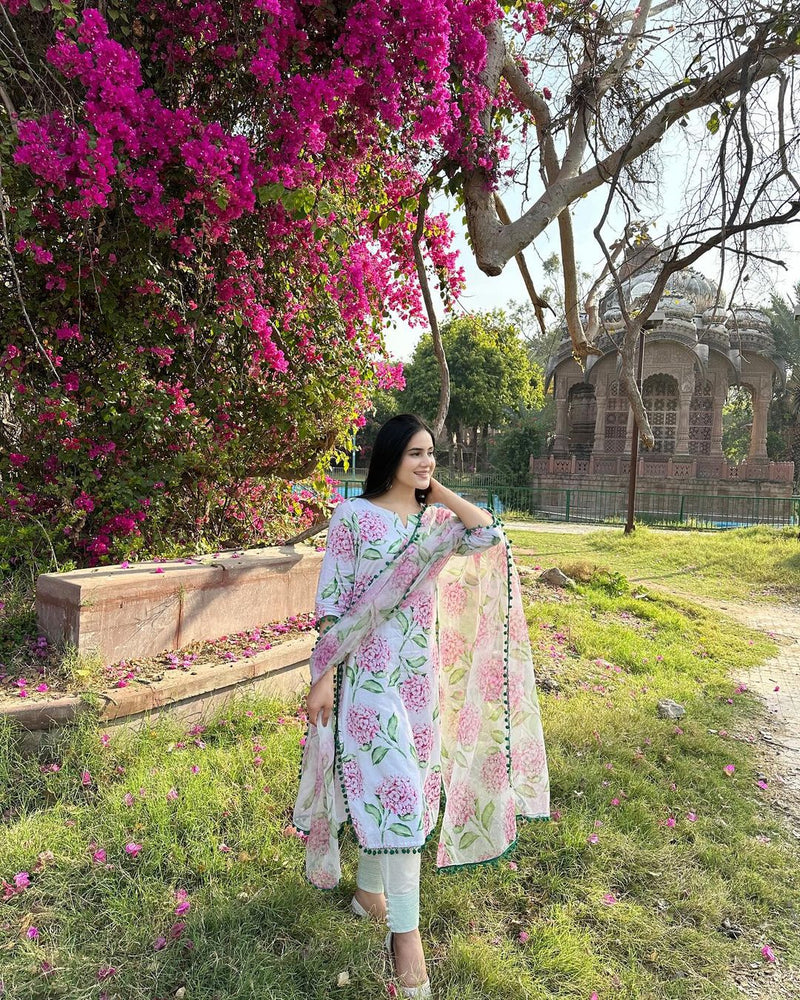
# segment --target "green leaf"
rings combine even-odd
[[[719,112],[715,111],[705,125],[711,134],[715,134],[719,131],[720,123]]]
[[[371,547],[365,550],[362,554],[363,558],[373,560],[383,558],[381,553],[377,548]]]
[[[382,685],[379,682],[372,679],[368,679],[370,680],[365,681],[362,687],[369,692],[378,694],[383,693],[384,689]]]
[[[337,584],[335,580],[333,580],[323,589],[321,596],[322,601],[326,599],[335,593],[337,589]]]
[[[394,713],[390,718],[387,725],[387,731],[388,735],[391,740],[396,740],[398,725],[398,718]]]
[[[379,807],[371,803],[366,803],[364,806],[365,811],[379,823],[381,823],[383,818],[383,812]]]
[[[398,612],[395,617],[396,621],[400,624],[404,635],[407,633],[410,626],[410,620],[403,612]]]
[[[373,749],[371,756],[372,763],[376,765],[381,763],[388,753],[388,748],[382,747],[377,747]]]
[[[484,828],[488,828],[495,811],[495,805],[494,801],[489,801],[483,811],[481,818],[481,822]]]
[[[478,838],[477,834],[471,832],[461,835],[458,846],[460,850],[464,850],[472,845]]]
[[[416,668],[424,665],[426,661],[426,657],[417,657],[404,661],[411,667]]]
[[[428,648],[428,638],[424,635],[414,635],[411,641],[422,648]]]
[[[467,667],[461,667],[454,670],[448,675],[450,684],[455,684],[459,682],[466,675],[467,671]]]
[[[401,823],[394,823],[389,826],[390,831],[398,835],[406,837],[412,837],[413,833],[408,825]]]
[[[390,677],[388,681],[389,686],[396,686],[398,683],[401,674],[400,667],[397,667],[393,672]]]

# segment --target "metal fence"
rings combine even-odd
[[[479,506],[489,508],[510,520],[521,517],[534,520],[606,524],[625,523],[627,510],[627,489],[610,490],[548,486],[538,488],[510,485],[495,475],[450,474],[447,470],[439,470],[438,477],[442,484],[454,490]],[[759,525],[786,527],[800,525],[800,496],[776,497],[646,491],[636,491],[636,519],[638,523],[659,527],[718,530]],[[331,476],[339,482],[338,491],[345,497],[357,496],[363,488],[363,475],[356,477],[341,470],[331,470]]]

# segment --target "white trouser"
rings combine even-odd
[[[359,850],[357,886],[365,892],[376,893],[385,893],[387,902],[387,922],[390,930],[395,933],[402,933],[417,929],[419,922],[421,853],[369,854]]]

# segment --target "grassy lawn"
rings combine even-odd
[[[586,563],[612,568],[626,575],[630,581],[698,595],[735,600],[766,600],[787,599],[796,604],[800,593],[800,535],[796,529],[779,530],[762,527],[714,532],[667,531],[638,527],[632,535],[625,537],[621,528],[582,534],[573,534],[516,530],[511,523],[508,534],[515,545],[526,550],[534,550],[543,568]]]
[[[553,787],[553,823],[526,826],[512,861],[447,876],[433,874],[433,851],[424,857],[422,925],[436,996],[453,1000],[591,1000],[654,1000],[738,997],[731,970],[770,967],[760,950],[769,945],[782,968],[800,961],[796,920],[800,859],[781,818],[770,806],[771,790],[760,788],[756,752],[742,736],[759,708],[729,674],[771,655],[771,642],[677,599],[631,592],[618,574],[599,573],[568,596],[538,587],[530,570],[524,574],[527,609],[538,668]],[[0,730],[0,878],[13,887],[20,872],[20,891],[7,890],[0,921],[0,977],[13,1000],[61,998],[124,1000],[236,1000],[340,997],[344,1000],[374,1000],[388,995],[379,926],[348,915],[356,851],[346,837],[344,881],[338,890],[322,894],[303,881],[303,846],[288,826],[303,730],[291,706],[253,699],[189,733],[165,721],[136,734],[116,733],[107,738],[90,722],[74,730],[59,752],[21,760],[8,726]],[[666,695],[686,704],[687,714],[678,724],[656,717],[655,702]],[[725,918],[743,930],[736,941],[717,930]]]

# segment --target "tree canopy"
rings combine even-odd
[[[452,387],[448,423],[450,427],[500,426],[520,406],[531,407],[542,404],[542,372],[530,359],[519,332],[501,309],[486,313],[473,313],[451,319],[442,327],[442,339],[447,355]],[[409,364],[405,366],[406,390],[398,397],[402,406],[430,419],[436,411],[438,392],[438,370],[430,335],[423,335]]]

